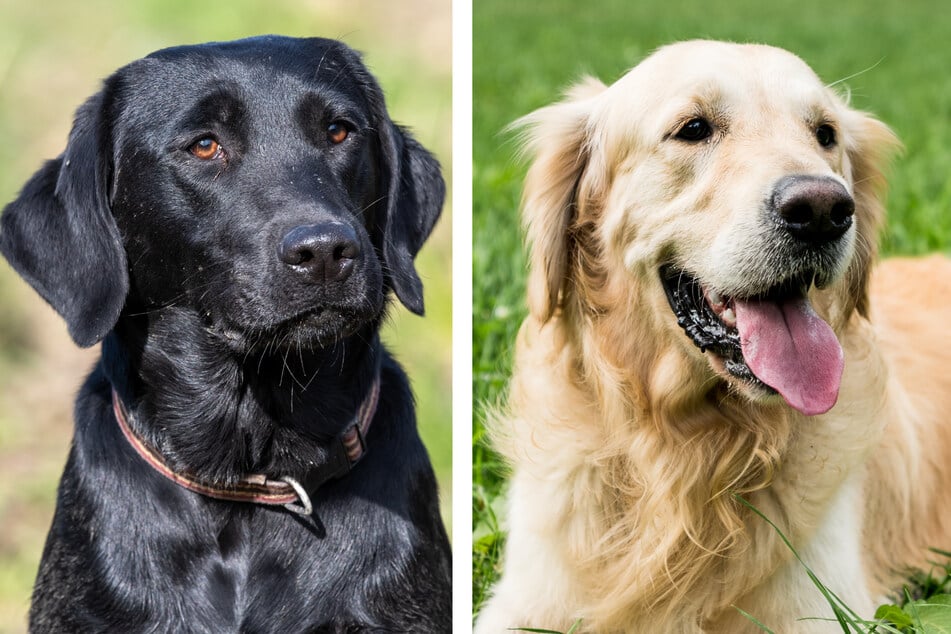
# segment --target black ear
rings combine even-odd
[[[445,196],[445,186],[437,160],[404,129],[387,120],[381,129],[384,158],[390,179],[384,231],[383,257],[393,290],[402,303],[415,314],[422,315],[424,308],[422,283],[414,266],[414,258],[433,228],[441,212]]]
[[[7,206],[0,220],[0,250],[15,269],[66,321],[71,336],[78,345],[88,347],[101,340],[114,326],[125,301],[129,285],[126,258],[120,236],[109,207],[110,142],[104,116],[104,91],[88,100],[77,112],[66,150],[59,158],[49,161],[26,183],[18,198]]]

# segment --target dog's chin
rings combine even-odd
[[[780,395],[792,407],[807,415],[823,413],[835,404],[842,370],[842,351],[832,330],[812,309],[807,296],[814,281],[820,278],[814,270],[765,286],[761,292],[741,297],[732,297],[718,292],[687,271],[670,265],[660,267],[660,279],[670,306],[679,326],[706,357],[712,369],[736,391],[757,402],[778,404]]]
[[[259,323],[215,325],[210,328],[211,332],[225,340],[231,348],[244,354],[258,352],[278,352],[303,349],[308,350],[332,347],[340,341],[359,332],[365,326],[379,317],[377,312],[371,313],[336,307],[315,307],[289,317],[277,320],[268,325],[263,326]]]
[[[741,395],[748,401],[765,405],[783,403],[782,398],[775,389],[765,384],[754,375],[745,361],[728,360],[712,351],[707,351],[704,357],[712,370],[727,384],[732,392]]]
[[[293,348],[302,347],[309,348],[326,347],[356,333],[367,321],[366,316],[358,315],[351,311],[334,308],[317,308],[287,320],[277,326],[275,340],[278,348],[289,347]]]

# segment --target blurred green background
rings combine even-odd
[[[339,38],[365,54],[365,61],[383,86],[392,118],[414,129],[416,137],[440,159],[448,183],[451,170],[450,0],[318,0],[138,1],[0,0],[0,207],[10,201],[42,161],[62,152],[75,108],[117,67],[162,47],[179,44],[231,39],[265,33]],[[63,322],[2,262],[0,266],[0,632],[25,632],[25,614],[45,534],[49,526],[56,488],[72,433],[71,401],[99,351],[79,351],[69,340]],[[417,260],[425,286],[426,317],[420,320],[395,303],[384,337],[409,372],[417,398],[420,426],[440,481],[442,506],[447,522],[451,505],[450,331],[451,212],[447,205],[439,225]]]
[[[787,48],[804,58],[827,83],[843,80],[855,107],[874,112],[897,132],[907,150],[892,170],[888,229],[882,240],[884,254],[948,251],[951,239],[951,4],[920,0],[807,0],[765,2],[761,0],[676,0],[632,2],[628,0],[548,0],[544,1],[478,0],[473,7],[473,367],[475,411],[473,425],[473,598],[476,609],[496,575],[500,548],[504,538],[503,497],[505,478],[497,457],[485,445],[482,426],[484,405],[501,399],[509,373],[514,335],[525,313],[524,292],[525,267],[517,211],[524,166],[515,163],[513,139],[500,131],[514,119],[553,101],[582,74],[593,74],[609,84],[658,46],[682,39],[705,38],[760,42]]]

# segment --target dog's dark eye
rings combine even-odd
[[[329,124],[327,128],[327,136],[329,141],[333,144],[339,144],[348,138],[350,131],[347,125],[342,122],[337,121]]]
[[[691,142],[701,141],[711,136],[712,129],[709,123],[705,119],[699,118],[693,118],[684,124],[675,135],[678,139]]]
[[[210,137],[204,137],[190,146],[189,151],[196,157],[202,160],[212,160],[221,157],[223,151],[219,143],[214,139]]]
[[[835,144],[836,140],[836,135],[835,130],[831,125],[823,124],[816,129],[816,137],[819,143],[823,147],[829,147]]]

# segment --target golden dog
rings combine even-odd
[[[496,633],[515,627],[567,629],[581,618],[579,631],[651,633],[759,631],[736,607],[779,632],[834,632],[839,625],[810,617],[832,617],[832,611],[775,530],[736,498],[741,496],[777,524],[823,583],[866,619],[914,566],[927,568],[928,548],[951,546],[951,266],[942,258],[890,261],[871,270],[883,216],[884,168],[899,143],[884,124],[849,107],[796,56],[773,47],[694,41],[661,48],[610,87],[589,78],[562,101],[523,118],[527,151],[535,158],[525,184],[523,207],[530,249],[529,316],[521,328],[507,407],[490,422],[496,446],[512,466],[504,573],[478,620],[477,633]]]

